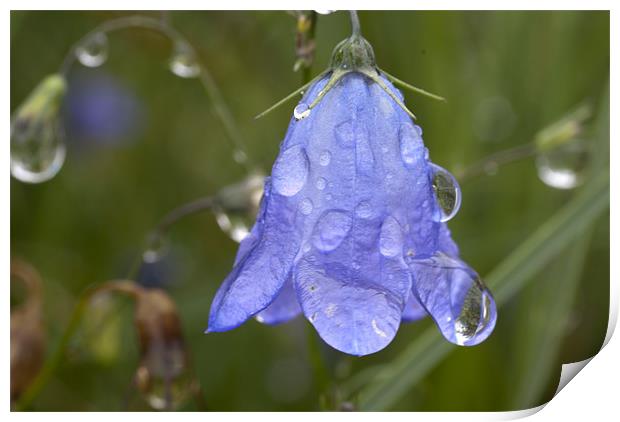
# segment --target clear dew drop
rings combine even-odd
[[[563,190],[572,189],[582,184],[584,180],[584,174],[586,173],[590,163],[590,152],[586,141],[575,139],[563,145],[546,152],[540,153],[536,159],[536,164],[539,178],[547,185],[554,188]]]
[[[372,207],[369,201],[360,201],[356,207],[355,210],[356,215],[360,218],[365,219],[372,217]]]
[[[165,257],[168,252],[169,247],[167,238],[161,235],[153,234],[147,239],[147,243],[146,247],[143,252],[142,257],[143,262],[150,264],[156,263]]]
[[[316,181],[316,188],[319,190],[324,190],[326,187],[327,186],[327,182],[325,178],[321,177],[319,177]]]
[[[404,124],[400,127],[399,136],[401,157],[406,166],[413,166],[416,162],[420,160],[422,153],[424,147],[419,134],[415,128],[420,128],[417,126],[412,126],[409,124]]]
[[[299,204],[299,208],[300,212],[304,215],[310,215],[314,209],[314,205],[312,201],[308,198],[304,198]]]
[[[311,111],[311,110],[308,105],[304,103],[299,103],[294,109],[294,118],[298,121],[304,119],[310,115]]]
[[[140,395],[154,410],[174,410],[184,403],[191,395],[193,381],[181,346],[177,342],[170,344],[156,344],[152,346],[155,350],[146,355],[143,359],[134,376],[135,384]]]
[[[101,66],[108,59],[108,39],[106,34],[101,31],[90,36],[82,43],[76,47],[75,54],[79,62],[86,67],[92,67],[92,68]]]
[[[335,131],[336,138],[338,145],[344,148],[353,148],[355,145],[355,135],[353,131],[353,125],[351,121],[346,121],[336,126]]]
[[[383,223],[381,228],[379,240],[379,250],[382,255],[391,258],[402,254],[403,246],[403,234],[400,225],[396,219],[390,216],[388,216]]]
[[[24,183],[41,183],[51,179],[61,170],[66,154],[66,148],[59,123],[54,118],[50,121],[38,120],[27,121],[16,119],[11,126],[11,158],[10,167],[12,176]]]
[[[479,277],[476,277],[465,296],[460,313],[454,322],[454,329],[456,342],[460,345],[464,345],[487,327],[491,320],[491,311],[492,301],[490,295]]]
[[[348,234],[352,225],[352,220],[350,216],[341,211],[329,211],[320,217],[315,226],[312,237],[312,243],[319,251],[328,252],[334,250],[339,246]]]
[[[169,61],[169,68],[172,73],[182,78],[194,78],[199,76],[201,72],[201,67],[193,50],[189,45],[182,43],[178,43],[174,47],[173,53]]]
[[[309,164],[307,154],[301,146],[297,145],[283,151],[276,161],[272,173],[272,185],[276,192],[285,196],[292,196],[298,193],[305,185],[308,174]]]
[[[461,191],[457,181],[456,180],[453,175],[443,168],[432,163],[429,163],[432,173],[432,187],[438,204],[440,209],[440,222],[445,222],[453,218],[459,210],[461,202]]]
[[[249,233],[252,222],[252,217],[242,213],[232,213],[234,212],[227,213],[220,209],[215,209],[214,213],[217,223],[221,230],[227,234],[234,241],[240,243]]]
[[[327,166],[330,164],[331,160],[331,152],[327,150],[325,150],[321,152],[319,159],[319,164],[322,166]]]

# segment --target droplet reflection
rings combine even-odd
[[[40,183],[49,180],[55,176],[61,168],[64,162],[66,152],[62,127],[58,118],[58,111],[66,89],[66,83],[60,75],[51,75],[42,81],[20,107],[15,114],[11,123],[11,174],[18,180],[28,183]]]
[[[451,173],[439,166],[431,163],[432,177],[432,185],[440,210],[440,222],[445,222],[453,218],[459,210],[461,202],[461,191],[457,181]]]
[[[84,42],[76,47],[75,54],[81,64],[88,67],[99,67],[108,59],[108,39],[105,33],[99,32],[88,37]]]
[[[536,159],[536,164],[539,178],[548,186],[558,189],[572,189],[582,184],[590,162],[590,153],[586,141],[575,139],[548,151],[541,152]]]
[[[201,68],[194,51],[190,46],[184,43],[177,43],[174,47],[173,54],[169,62],[169,67],[172,73],[182,78],[194,78],[200,76]]]
[[[261,174],[254,174],[240,182],[222,189],[216,196],[215,203],[213,207],[213,211],[219,227],[235,241],[240,242],[247,236],[255,220],[263,193],[264,176]]]
[[[296,120],[300,120],[304,119],[310,115],[311,111],[308,106],[307,104],[301,103],[295,107],[294,112],[294,117]]]

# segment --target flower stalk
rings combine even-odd
[[[376,65],[374,50],[371,45],[361,34],[361,28],[357,11],[350,11],[352,34],[349,38],[342,41],[334,48],[328,68],[308,83],[287,96],[255,117],[261,118],[306,90],[320,79],[329,76],[328,82],[308,106],[306,115],[322,101],[326,94],[334,88],[343,77],[352,73],[359,73],[370,79],[378,85],[389,95],[392,100],[412,118],[416,119],[414,113],[409,110],[395,92],[387,86],[385,78],[396,82],[401,86],[414,92],[436,100],[445,101],[443,97],[416,87],[387,74]]]

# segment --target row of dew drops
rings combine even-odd
[[[63,76],[56,74],[46,78],[37,86],[12,117],[11,128],[11,175],[24,183],[41,183],[52,179],[60,170],[64,164],[66,153],[65,137],[60,114],[62,100],[66,91],[66,82]],[[109,52],[108,36],[103,32],[98,32],[88,37],[74,49],[75,57],[83,66],[94,68],[103,65],[108,58]],[[169,62],[169,68],[172,73],[181,78],[198,78],[202,70],[192,47],[184,41],[176,41]]]
[[[46,83],[48,77],[32,93],[13,116],[11,127],[11,173],[18,180],[28,183],[40,183],[52,179],[61,168],[64,162],[66,151],[63,131],[59,116],[60,105],[65,88],[59,93],[52,83]],[[571,189],[581,184],[588,166],[590,153],[588,143],[580,137],[580,125],[585,113],[577,111],[542,131],[536,142],[536,164],[539,177],[545,184],[558,189]],[[442,213],[440,221],[449,221],[458,211],[461,199],[460,189],[456,180],[450,173],[438,166],[433,165],[433,185]],[[109,54],[109,43],[106,33],[98,32],[85,39],[74,51],[76,59],[86,67],[99,67],[105,63]],[[192,47],[184,41],[175,41],[169,64],[170,71],[180,78],[195,78],[200,76],[202,70]],[[257,208],[252,206],[250,212],[228,213],[222,207],[214,210],[219,226],[234,240],[239,242],[246,236]],[[305,118],[310,114],[306,106],[301,104],[294,109],[294,116],[298,121]],[[544,134],[545,130],[556,133]],[[159,254],[150,254],[153,258]]]
[[[75,55],[81,64],[88,67],[98,67],[105,63],[108,57],[109,51],[109,44],[107,35],[103,32],[98,32],[89,37],[75,49]],[[182,41],[176,41],[173,49],[173,53],[169,61],[169,68],[171,72],[180,77],[185,78],[194,78],[199,76],[201,72],[201,68],[193,49],[190,45]]]

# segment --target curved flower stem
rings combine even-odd
[[[169,23],[169,15],[164,15],[159,19],[138,15],[134,15],[106,21],[89,32],[72,45],[64,58],[59,72],[65,78],[76,59],[76,50],[97,33],[109,33],[128,28],[140,28],[153,30],[163,35],[174,43],[182,44],[198,61],[198,55],[195,49],[187,39]],[[200,69],[199,80],[211,102],[216,116],[221,122],[228,138],[235,149],[235,161],[241,164],[249,172],[254,166],[249,163],[244,140],[236,125],[233,117],[218,86],[206,67],[201,65]]]
[[[142,253],[146,250],[151,249],[152,246],[162,241],[170,228],[174,224],[185,217],[207,210],[212,210],[216,202],[213,197],[204,197],[184,204],[174,209],[164,216],[156,226],[152,229],[147,237],[147,243],[146,247],[139,256],[138,269],[140,264],[142,263]]]
[[[494,153],[480,160],[460,171],[455,171],[455,177],[462,183],[467,181],[477,176],[487,173],[491,170],[496,170],[499,166],[524,159],[532,156],[536,154],[536,146],[534,142],[528,143]]]
[[[295,48],[297,59],[293,67],[294,72],[301,69],[303,83],[307,83],[311,78],[311,70],[314,60],[315,46],[315,36],[317,20],[317,12],[313,10],[308,11],[296,11],[291,13],[297,20],[296,25]]]
[[[349,10],[351,25],[352,31],[352,35],[355,36],[361,36],[361,28],[359,18],[357,12],[358,11],[352,10],[350,12]]]
[[[155,233],[165,234],[171,226],[186,216],[192,215],[205,210],[210,210],[214,207],[215,202],[213,197],[203,197],[180,206],[169,212],[157,225],[152,232]]]

